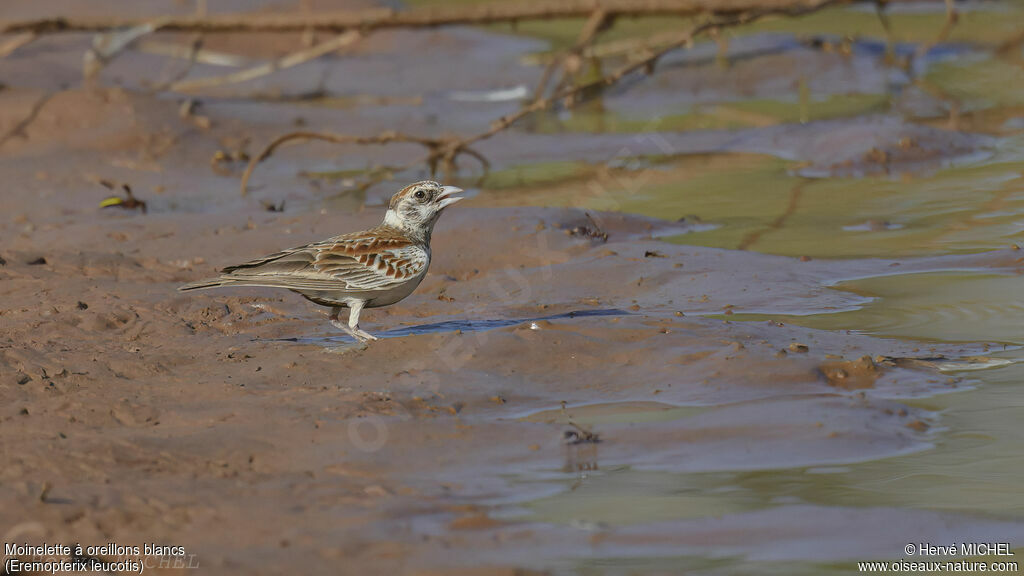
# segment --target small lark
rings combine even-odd
[[[228,286],[259,286],[284,288],[294,291],[315,303],[333,308],[329,319],[332,324],[362,342],[378,339],[358,327],[359,315],[363,308],[372,308],[394,304],[411,294],[426,274],[431,258],[430,240],[434,225],[445,208],[463,198],[451,195],[463,190],[429,181],[423,181],[408,186],[392,196],[382,224],[369,230],[345,234],[277,253],[242,264],[225,268],[219,277],[183,285],[178,289],[183,291]],[[347,326],[338,316],[344,306],[350,309]]]

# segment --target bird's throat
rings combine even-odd
[[[423,244],[429,244],[433,228],[434,220],[422,225],[411,225],[406,221],[400,217],[396,211],[392,209],[388,209],[381,225],[402,231],[407,237],[416,242]]]

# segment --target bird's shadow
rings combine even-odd
[[[466,319],[452,320],[412,326],[405,326],[373,334],[379,339],[396,338],[407,336],[460,331],[464,333],[486,331],[532,322],[584,317],[617,316],[629,315],[629,312],[619,309],[603,309],[599,310],[590,310],[574,311],[546,316],[512,319]],[[273,339],[269,341],[281,341],[328,345],[343,343],[350,344],[355,340],[341,332],[331,335],[315,337],[298,337]]]

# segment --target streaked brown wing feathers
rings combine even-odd
[[[225,268],[225,275],[233,278],[267,281],[287,287],[318,289],[339,288],[338,281],[344,283],[344,289],[365,291],[370,290],[384,290],[415,276],[424,270],[428,262],[427,252],[393,229],[379,227],[373,230],[348,234],[274,254],[239,265]]]

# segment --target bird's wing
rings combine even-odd
[[[411,241],[398,232],[389,228],[381,227],[367,231],[348,234],[284,251],[222,270],[224,277],[245,282],[256,282],[297,289],[370,291],[385,290],[402,283],[422,273],[429,264],[429,255],[425,248]]]

